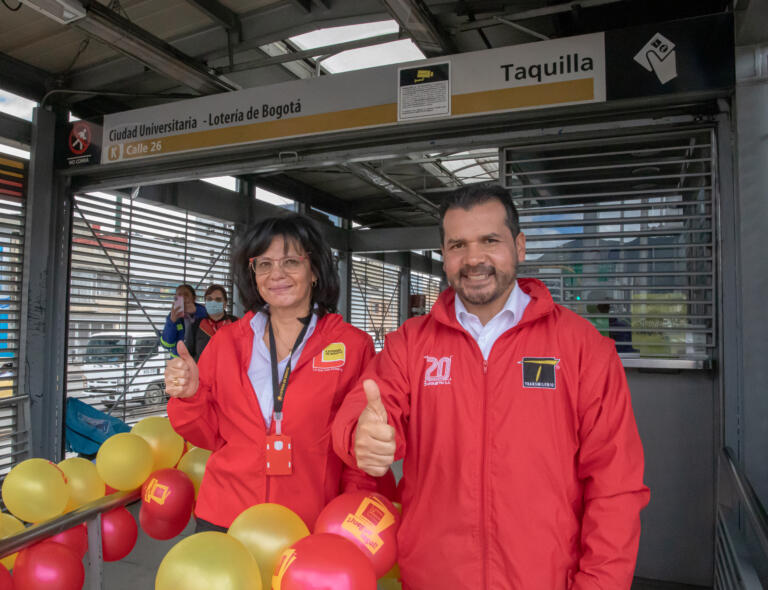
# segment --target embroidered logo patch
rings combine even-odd
[[[424,356],[427,364],[424,376],[424,386],[447,385],[451,383],[451,364],[452,356],[439,358],[430,356]]]
[[[322,352],[313,358],[313,370],[318,371],[341,370],[345,363],[346,350],[344,342],[340,342],[330,344],[324,348]]]
[[[525,357],[519,362],[523,369],[522,373],[523,387],[528,388],[541,388],[556,389],[556,368],[561,359],[553,358]]]

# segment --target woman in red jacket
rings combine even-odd
[[[331,449],[330,425],[346,394],[375,353],[370,336],[344,322],[334,311],[339,293],[339,282],[330,250],[314,223],[298,214],[261,221],[246,233],[234,257],[235,279],[248,312],[242,319],[221,328],[205,349],[197,365],[181,343],[178,358],[168,362],[164,377],[169,396],[168,415],[176,431],[193,444],[211,451],[195,508],[198,530],[225,530],[243,509],[262,502],[277,502],[297,512],[311,529],[320,510],[341,491],[376,488],[376,480],[358,470],[347,468]]]

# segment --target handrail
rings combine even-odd
[[[43,539],[60,533],[100,515],[114,508],[125,505],[139,499],[141,494],[140,490],[123,492],[116,492],[88,503],[73,511],[47,521],[36,524],[16,534],[0,540],[0,558],[21,550]]]
[[[733,480],[744,503],[747,514],[753,526],[753,531],[759,542],[762,548],[764,554],[768,559],[768,513],[762,504],[758,496],[754,490],[746,474],[738,462],[734,451],[729,447],[724,447],[723,452]]]

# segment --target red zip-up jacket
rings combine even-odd
[[[626,378],[614,344],[580,316],[554,303],[544,284],[534,279],[519,279],[519,285],[531,298],[519,323],[499,337],[485,362],[477,344],[456,320],[453,289],[444,291],[428,315],[410,320],[387,337],[384,349],[362,375],[376,380],[396,436],[396,459],[404,458],[401,486],[403,518],[398,537],[400,567],[405,588],[412,590],[629,590],[633,576],[640,533],[639,512],[649,501],[649,491],[643,484],[643,452],[633,415]],[[352,448],[354,429],[367,400],[360,385],[346,397],[333,425],[334,448],[349,465],[355,465]]]
[[[293,474],[286,476],[267,476],[265,453],[267,431],[258,400],[247,373],[251,359],[254,334],[250,324],[253,313],[249,312],[244,318],[219,329],[202,354],[199,363],[200,385],[195,395],[185,399],[171,398],[168,403],[168,415],[175,430],[194,445],[214,451],[207,462],[195,509],[196,516],[226,528],[245,509],[258,503],[273,502],[286,506],[296,512],[311,530],[321,509],[341,492],[359,489],[377,489],[376,480],[355,468],[347,468],[332,450],[330,426],[336,411],[374,353],[373,343],[369,335],[346,323],[336,314],[328,314],[319,319],[290,375],[283,408],[282,432],[292,437]],[[274,433],[275,425],[273,420],[269,432]]]

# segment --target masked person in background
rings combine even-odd
[[[379,482],[353,466],[347,468],[332,450],[330,428],[337,409],[375,352],[370,335],[344,322],[334,311],[339,295],[339,280],[329,246],[312,221],[298,214],[264,219],[244,233],[233,259],[234,276],[247,313],[242,319],[220,328],[196,364],[182,343],[179,347],[180,358],[169,361],[165,373],[166,392],[172,397],[168,403],[168,415],[175,430],[194,445],[214,451],[208,461],[196,505],[197,530],[225,530],[244,509],[263,502],[279,503],[295,511],[311,530],[322,508],[342,491],[376,490]]]
[[[174,302],[165,324],[161,337],[161,345],[170,352],[171,357],[178,357],[176,345],[180,341],[184,341],[186,334],[195,320],[206,317],[207,313],[204,306],[196,303],[196,296],[194,288],[188,284],[181,284],[176,288]]]
[[[222,326],[227,325],[237,320],[238,318],[226,312],[227,296],[225,288],[217,284],[212,284],[207,289],[204,296],[205,307],[208,317],[196,318],[185,336],[184,340],[187,350],[197,362],[204,349],[211,339]]]

